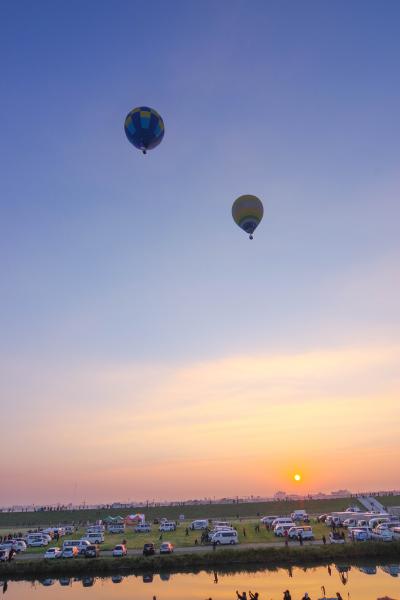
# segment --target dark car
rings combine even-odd
[[[85,557],[91,558],[95,558],[99,556],[100,553],[99,546],[94,544],[86,547],[85,552]]]
[[[143,555],[147,556],[156,554],[155,553],[155,547],[154,543],[145,543],[143,549]]]

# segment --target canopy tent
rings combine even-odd
[[[124,521],[126,526],[134,526],[140,524],[144,524],[145,522],[145,515],[143,514],[137,513],[135,514],[129,515],[125,517]]]

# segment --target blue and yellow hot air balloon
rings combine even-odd
[[[232,216],[237,225],[249,234],[249,238],[253,239],[253,234],[263,217],[264,210],[263,209],[263,205],[260,199],[253,195],[242,195],[235,200],[232,207]]]
[[[124,127],[126,136],[131,143],[145,154],[149,150],[154,148],[159,145],[163,138],[164,134],[164,123],[162,118],[154,109],[144,106],[131,110],[126,117]]]

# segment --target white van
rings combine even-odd
[[[88,526],[86,530],[87,533],[96,533],[100,532],[101,533],[105,531],[105,527],[102,525],[90,525],[92,526]]]
[[[273,521],[280,517],[277,515],[268,515],[261,518],[260,521],[262,523],[265,525],[271,525]]]
[[[64,540],[62,549],[64,550],[68,548],[76,546],[78,549],[80,554],[83,553],[87,546],[91,545],[91,542],[86,538],[78,540]]]
[[[87,534],[81,539],[87,540],[92,544],[100,544],[104,542],[104,533],[102,532],[93,532],[89,533],[85,533]]]
[[[120,523],[118,524],[117,523],[109,525],[108,530],[109,533],[116,534],[124,533],[125,531],[125,525],[124,523]]]
[[[290,517],[279,517],[273,520],[271,524],[272,528],[274,528],[278,525],[292,524],[291,525],[291,526],[295,526],[295,524]]]
[[[303,520],[308,517],[307,511],[302,509],[300,510],[295,510],[292,514],[291,512],[291,517],[293,521]]]
[[[48,538],[49,537],[44,534],[40,533],[32,533],[27,535],[26,540],[27,545],[31,547],[36,547],[47,546],[49,542]]]
[[[390,522],[390,518],[388,517],[382,516],[378,516],[378,517],[371,518],[369,522],[369,526],[372,530],[373,529],[378,525],[382,523],[385,523]]]
[[[296,526],[294,522],[288,522],[290,523],[279,524],[275,526],[273,531],[275,536],[281,537],[284,536],[286,531],[289,532],[289,530],[295,528]]]
[[[190,525],[190,529],[193,530],[202,530],[207,528],[208,526],[208,520],[206,519],[200,519],[202,520],[197,520],[193,521]]]
[[[290,539],[298,539],[300,533],[303,540],[313,540],[314,538],[313,530],[312,530],[311,526],[295,526],[297,527],[293,527],[288,530],[288,535]]]
[[[216,532],[211,538],[211,542],[218,545],[227,544],[238,544],[239,540],[238,539],[238,534],[236,530],[231,529],[231,530],[226,529]]]
[[[162,523],[159,528],[159,531],[162,532],[166,532],[175,531],[176,529],[176,524],[173,522],[167,522],[169,521]]]
[[[217,520],[213,521],[213,527],[231,527],[231,524],[225,521],[215,521]]]

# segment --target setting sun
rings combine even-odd
[[[301,481],[301,475],[299,474],[295,474],[294,476],[294,480],[297,482]]]

